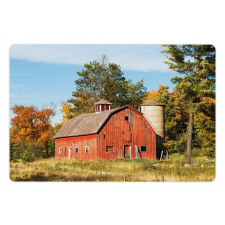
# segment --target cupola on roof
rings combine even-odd
[[[95,103],[94,104],[94,105],[98,105],[102,104],[106,105],[110,105],[113,104],[108,101],[104,99],[101,99],[101,100]]]

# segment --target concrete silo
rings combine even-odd
[[[165,119],[164,117],[165,105],[155,101],[151,100],[146,100],[140,105],[139,109],[141,113],[142,112],[150,122],[156,131],[157,134],[156,139],[156,144],[157,158],[160,158],[162,152],[162,150],[164,155],[166,154],[165,151],[163,144],[165,140]]]

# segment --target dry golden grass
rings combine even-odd
[[[10,163],[10,177],[12,181],[213,181],[215,178],[215,159],[210,160],[205,157],[200,157],[194,158],[192,167],[183,167],[184,158],[180,157],[171,157],[171,159],[161,161],[157,161],[142,159],[134,160],[136,159],[124,159],[112,161],[99,161],[93,162],[69,160],[70,159],[58,159],[52,158],[39,160],[29,163],[25,163],[21,161]]]

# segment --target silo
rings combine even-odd
[[[165,150],[163,144],[165,140],[165,124],[164,111],[165,105],[155,101],[151,100],[146,100],[140,105],[139,109],[147,118],[155,129],[156,131],[156,142],[157,158],[158,158],[161,156],[162,150],[164,155],[165,155]]]

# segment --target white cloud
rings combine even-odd
[[[61,63],[83,65],[91,61],[100,59],[103,54],[106,54],[108,57],[110,62],[120,64],[123,70],[150,71],[159,71],[164,72],[168,71],[168,67],[162,62],[165,60],[165,56],[161,53],[162,47],[159,45],[13,45],[10,49],[10,58],[15,59],[20,59],[32,61],[38,61],[52,63]]]
[[[14,99],[18,99],[20,97],[18,95],[14,94],[11,93],[10,96],[10,98]]]

